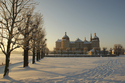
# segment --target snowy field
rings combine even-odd
[[[19,55],[14,55],[13,54],[13,59],[11,55],[12,64],[10,66],[10,70],[9,77],[5,78],[3,78],[3,76],[4,66],[0,67],[0,83],[125,83],[125,56],[123,55],[122,55],[118,57],[46,57],[35,64],[31,64],[31,62],[29,63],[29,67],[25,68],[23,68],[23,56]],[[2,60],[3,56],[0,55],[0,60]],[[15,56],[15,59],[14,57]],[[31,60],[31,57],[30,58]]]

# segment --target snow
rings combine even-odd
[[[65,38],[70,38],[65,34],[62,39]]]
[[[94,49],[91,49],[93,50],[89,50],[92,52],[94,52]]]
[[[29,63],[29,67],[23,68],[23,64],[21,56],[19,61],[19,57],[18,60],[19,62],[12,62],[14,63],[10,65],[10,70],[9,77],[7,77],[3,78],[3,72],[4,66],[0,67],[0,83],[125,83],[125,55],[120,55],[122,56],[114,57],[46,57],[35,64],[31,64],[31,62]],[[1,55],[0,58],[1,60]]]
[[[93,49],[88,52],[94,52],[96,50]],[[99,52],[97,49],[96,52]]]
[[[61,39],[59,39],[55,42],[61,42]]]
[[[85,39],[84,44],[91,44],[91,42],[90,42],[86,40]]]
[[[98,38],[96,35],[96,33],[94,33],[94,37],[92,38]]]
[[[94,38],[99,38],[96,36],[94,36]]]
[[[84,42],[78,38],[77,38],[75,42]]]
[[[84,44],[91,44],[91,42],[84,42]]]
[[[91,42],[87,41],[85,37],[84,44],[91,44]]]

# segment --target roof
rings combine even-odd
[[[66,33],[65,31],[65,35],[61,38],[64,39],[70,40],[69,39],[69,38]]]
[[[65,34],[63,37],[64,38],[68,38],[66,37],[70,38]]]
[[[61,42],[61,39],[59,39],[55,42]]]
[[[84,44],[90,44],[92,42],[87,41],[85,37],[84,42]]]
[[[93,50],[89,50],[92,52],[94,52],[94,49],[91,49]]]
[[[91,42],[87,42],[89,41],[85,42],[83,43],[85,44],[91,44]]]
[[[94,37],[92,38],[98,38],[96,35],[96,33],[94,33]]]
[[[96,50],[92,49],[88,52],[94,52]],[[97,49],[96,52],[99,52]]]
[[[75,41],[70,41],[70,43],[75,43]]]
[[[78,38],[77,38],[75,42],[84,42]]]
[[[96,35],[92,38],[98,38]]]

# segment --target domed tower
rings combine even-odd
[[[63,50],[67,50],[65,49],[69,48],[69,41],[70,41],[68,36],[67,35],[66,31],[65,34],[62,38],[61,44],[61,48],[63,48]]]
[[[96,47],[99,48],[100,47],[100,43],[99,39],[96,35],[96,33],[94,33],[94,37],[92,39],[92,48]]]
[[[66,31],[65,34],[62,38],[62,39],[69,40],[69,36],[68,38]]]

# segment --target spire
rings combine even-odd
[[[65,36],[67,34],[65,31]]]
[[[86,37],[83,39],[86,40]]]
[[[90,41],[92,41],[92,34],[90,34]]]
[[[94,36],[96,36],[96,33],[94,33]]]

